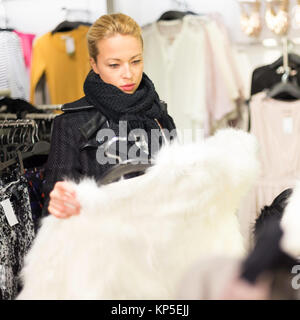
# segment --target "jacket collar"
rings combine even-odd
[[[98,129],[102,127],[102,126],[105,122],[107,120],[106,117],[99,112],[96,112],[95,115],[92,116],[89,121],[79,128],[79,130],[85,139],[88,140],[95,134]]]
[[[91,117],[88,122],[87,122],[79,128],[79,130],[82,135],[85,139],[86,141],[90,139],[95,133],[105,122],[107,120],[105,116],[98,111],[93,105],[79,105],[65,104],[61,109],[64,113],[68,113],[80,111],[92,110],[96,110],[97,112],[93,115]]]
[[[97,109],[92,105],[88,105],[85,97],[83,97],[74,104],[75,103],[68,103],[62,106],[61,110],[66,113],[79,111],[92,110],[97,110],[97,112],[90,119],[90,120],[81,127],[79,129],[83,137],[87,140],[89,140],[95,133],[98,129],[102,127],[106,120],[107,120],[105,116]],[[160,101],[161,106],[166,112],[167,110],[167,106],[165,102],[161,100]]]
[[[61,110],[66,113],[70,112],[81,111],[95,109],[95,106],[91,105],[82,105],[84,106],[79,105],[79,106],[77,105],[75,106],[71,104],[66,104],[62,106]]]

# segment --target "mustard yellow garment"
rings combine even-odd
[[[31,103],[35,104],[35,89],[41,77],[45,72],[46,80],[46,84],[50,94],[50,99],[52,104],[62,104],[74,101],[80,98],[84,95],[83,90],[83,83],[90,69],[89,59],[87,45],[86,35],[89,27],[82,25],[72,31],[62,32],[58,32],[53,35],[49,32],[36,39],[33,46],[31,73],[31,78],[30,99]],[[75,52],[71,55],[67,53],[65,36],[73,37],[75,45]]]

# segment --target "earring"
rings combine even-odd
[[[242,31],[248,36],[256,37],[260,34],[262,26],[261,27],[260,10],[260,1],[255,1],[257,2],[240,2],[241,11],[240,22]],[[250,14],[247,13],[243,5],[245,5],[246,4],[250,5],[252,6],[252,10]]]
[[[267,7],[265,16],[265,20],[268,28],[273,32],[278,35],[283,35],[287,33],[289,26],[289,21],[288,10],[289,0],[281,0],[280,7],[280,8],[276,14],[273,6],[275,1],[268,1],[267,3]]]

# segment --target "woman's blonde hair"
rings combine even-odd
[[[98,40],[106,39],[117,34],[126,35],[130,35],[135,37],[140,40],[143,47],[142,31],[140,27],[135,20],[128,16],[124,14],[120,13],[110,14],[104,15],[97,19],[90,28],[87,34],[88,49],[90,57],[97,61],[98,50],[97,46]]]

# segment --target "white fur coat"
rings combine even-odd
[[[258,174],[257,146],[255,138],[249,134],[236,129],[224,129],[204,141],[187,145],[174,144],[165,147],[158,153],[155,165],[149,169],[145,175],[99,187],[92,180],[85,180],[75,186],[78,198],[82,206],[81,215],[62,220],[51,216],[44,218],[41,228],[30,251],[27,255],[22,273],[24,288],[17,299],[175,299],[179,281],[185,272],[201,255],[216,254],[240,256],[244,254],[243,242],[239,227],[236,211],[242,198],[254,182]]]

